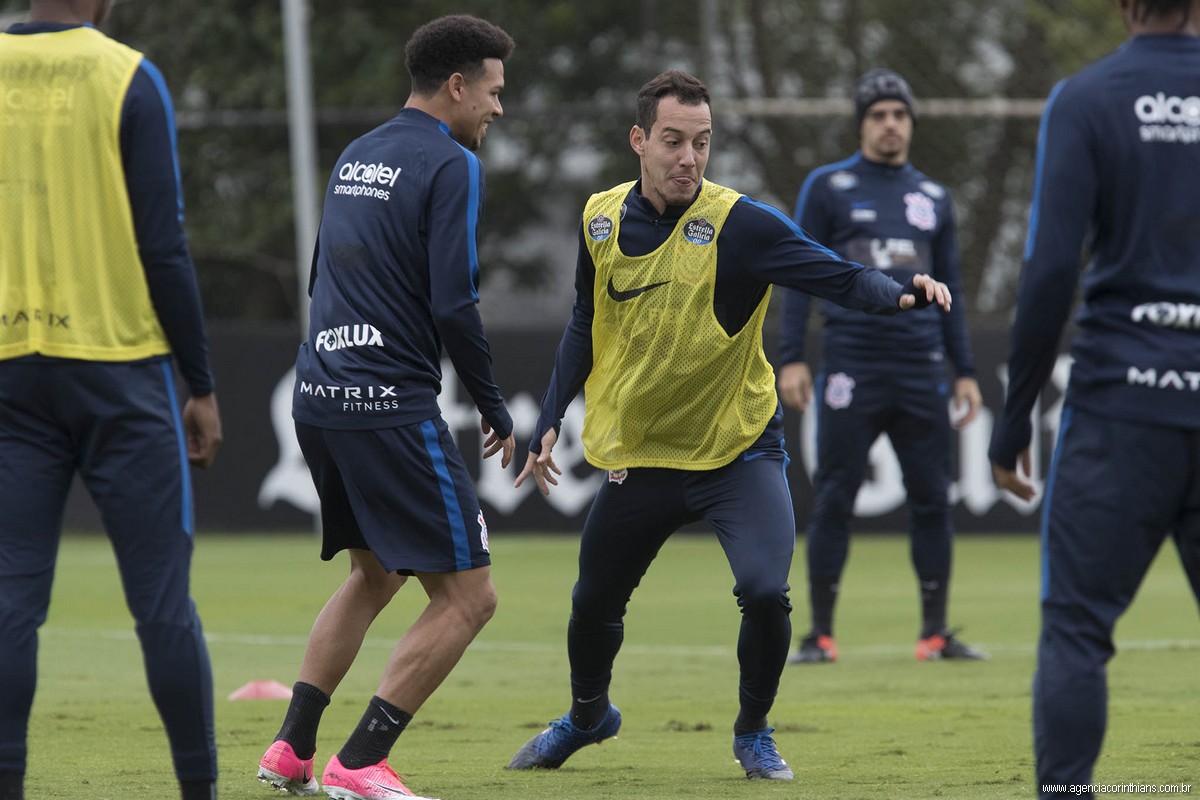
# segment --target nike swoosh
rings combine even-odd
[[[367,779],[365,782],[377,788],[397,797],[407,796],[402,791],[391,786],[386,785],[373,780]]]
[[[626,290],[620,291],[615,288],[611,276],[608,281],[607,290],[608,294],[615,302],[624,302],[635,298],[653,289],[670,283],[670,280],[651,284]]]
[[[377,706],[378,710],[393,724],[399,725],[399,720],[391,716],[386,710],[381,707]]]

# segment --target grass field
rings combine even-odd
[[[611,695],[626,719],[618,739],[580,752],[558,772],[512,773],[503,769],[519,745],[567,708],[569,696],[564,636],[577,550],[576,538],[492,535],[498,614],[399,742],[391,760],[416,792],[452,800],[747,798],[1013,798],[1034,796],[1029,711],[1036,630],[1037,542],[1033,537],[959,537],[951,621],[965,626],[963,638],[992,652],[988,663],[916,663],[912,657],[919,605],[905,537],[861,536],[855,540],[838,613],[839,664],[787,667],[772,719],[781,751],[798,773],[795,782],[746,782],[730,755],[732,721],[736,713],[736,613],[728,570],[716,541],[705,535],[676,536],[664,549],[632,601]],[[50,618],[41,633],[40,682],[31,725],[27,797],[140,800],[178,797],[160,724],[148,698],[140,657],[107,542],[97,535],[64,539]],[[293,682],[311,620],[347,570],[346,560],[321,563],[315,535],[201,535],[194,567],[194,594],[205,624],[213,662],[222,800],[267,799],[276,793],[254,780],[257,760],[279,727],[284,701],[228,701],[227,695],[252,679]],[[1166,548],[1117,633],[1120,653],[1110,667],[1110,726],[1097,783],[1200,783],[1200,637],[1196,611],[1173,549]],[[422,596],[415,584],[406,588],[372,630],[363,652],[323,718],[317,771],[357,722],[394,640],[420,610]],[[796,631],[808,621],[801,559],[793,567]]]

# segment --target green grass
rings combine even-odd
[[[583,750],[558,772],[512,773],[503,769],[519,745],[566,709],[569,697],[564,639],[577,551],[576,537],[529,537],[492,533],[494,573],[501,599],[497,615],[399,742],[391,760],[416,791],[451,800],[746,798],[1008,798],[1033,796],[1029,693],[1037,625],[1038,551],[1034,537],[959,537],[951,621],[966,626],[963,638],[992,652],[989,663],[916,663],[912,657],[919,605],[905,537],[859,536],[854,543],[839,611],[839,664],[787,668],[772,718],[781,750],[798,775],[792,783],[746,782],[730,755],[731,724],[736,712],[735,642],[739,620],[723,555],[711,536],[676,536],[664,549],[632,600],[612,693],[626,720],[618,740]],[[30,732],[29,798],[141,799],[178,797],[160,723],[150,704],[139,653],[106,540],[96,536],[68,536],[63,543],[50,618],[41,634],[40,681]],[[200,536],[195,562],[193,591],[208,633],[217,697],[216,718],[223,800],[272,798],[273,792],[253,779],[257,760],[278,729],[285,706],[281,701],[227,701],[227,695],[251,679],[294,680],[310,622],[348,569],[346,560],[320,563],[314,534]],[[1166,548],[1117,633],[1121,653],[1110,667],[1110,728],[1096,782],[1190,783],[1200,759],[1200,696],[1195,687],[1199,646],[1195,607],[1173,549]],[[318,771],[357,722],[393,642],[420,610],[423,596],[414,584],[377,621],[360,656],[325,715],[318,744]],[[797,632],[808,622],[801,556],[792,569]]]

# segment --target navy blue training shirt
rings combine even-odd
[[[810,172],[799,193],[793,219],[808,234],[846,259],[881,269],[902,283],[923,272],[946,284],[954,301],[948,313],[934,307],[882,319],[826,301],[821,304],[825,320],[821,344],[826,358],[845,358],[884,366],[942,362],[948,353],[958,377],[975,377],[975,364],[966,328],[959,253],[953,207],[948,190],[908,163],[892,166],[868,160],[860,152],[846,160],[820,167]],[[785,291],[778,363],[806,362],[805,341],[811,298],[806,292]]]
[[[512,421],[492,374],[491,356],[478,311],[479,264],[477,254],[478,227],[485,200],[485,177],[480,159],[453,139],[447,125],[416,108],[404,108],[396,117],[351,143],[338,159],[326,192],[310,287],[312,297],[309,334],[298,353],[293,415],[299,422],[330,429],[371,429],[413,424],[439,415],[437,396],[441,387],[440,353],[443,347],[483,417],[503,439],[512,433]]]
[[[785,286],[879,313],[898,312],[902,286],[882,273],[842,259],[810,238],[781,211],[743,195],[732,207],[718,237],[713,312],[728,335],[734,335],[745,326],[771,284]],[[554,370],[542,400],[540,418],[529,449],[540,453],[542,436],[552,427],[557,427],[568,405],[583,387],[593,365],[591,325],[594,311],[593,296],[596,268],[586,245],[584,227],[581,219],[575,282],[576,296],[572,312],[556,354]],[[660,247],[674,231],[687,206],[668,206],[662,215],[641,194],[640,180],[630,191],[623,206],[618,239],[621,252],[630,257],[644,256]],[[773,422],[782,438],[781,416],[778,412]],[[925,303],[923,292],[917,294],[918,305]]]
[[[176,146],[174,108],[160,71],[143,57],[131,81],[122,108],[119,134],[123,167],[139,251],[154,309],[192,396],[205,396],[214,390],[200,296],[184,230],[183,200]],[[48,22],[13,24],[6,33],[22,35],[50,34],[81,26]]]
[[[1067,402],[1104,416],[1193,429],[1200,428],[1200,38],[1183,35],[1137,35],[1111,54],[1054,87],[1043,113],[1027,244],[1011,338],[1007,400],[991,442],[990,460],[1010,470],[1031,438],[1031,409],[1054,366],[1060,336],[1072,303],[1081,268],[1081,250],[1085,244],[1093,257],[1084,274]]]

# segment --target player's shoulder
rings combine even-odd
[[[1114,80],[1129,72],[1134,65],[1129,48],[1122,47],[1085,66],[1077,72],[1058,81],[1052,89],[1048,99],[1048,106],[1058,110],[1064,109],[1086,111],[1089,107],[1096,108],[1104,105],[1106,100],[1110,98]]]
[[[950,196],[950,190],[946,185],[934,179],[910,163],[907,176],[908,182],[912,187],[921,192],[936,202],[947,201]]]
[[[862,181],[861,172],[862,159],[858,153],[849,158],[819,166],[813,169],[805,179],[805,186],[809,192],[816,191],[837,193],[850,191],[858,187]]]
[[[784,211],[772,204],[758,200],[749,195],[741,194],[731,206],[725,227],[735,233],[744,233],[751,236],[765,236],[782,233],[778,229],[782,227],[793,231],[798,229],[794,222]]]
[[[455,140],[433,120],[424,115],[420,117],[407,116],[402,113],[354,140],[346,149],[347,154],[401,164],[430,180],[443,176],[455,181],[476,181],[483,171],[483,165],[478,156]]]

